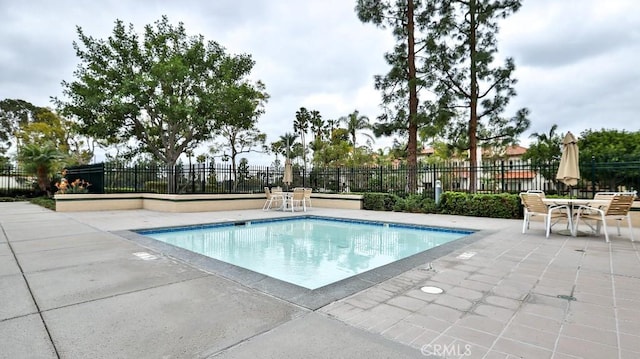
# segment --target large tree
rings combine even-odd
[[[419,101],[419,92],[426,87],[432,76],[430,65],[426,62],[425,45],[428,22],[432,15],[432,9],[426,6],[426,1],[410,0],[358,0],[355,9],[360,20],[364,22],[370,22],[382,28],[390,28],[396,40],[396,44],[393,51],[385,54],[385,59],[391,68],[385,76],[375,76],[375,87],[383,93],[382,100],[385,111],[373,128],[376,136],[397,134],[408,138],[407,146],[408,180],[409,190],[413,192],[417,187],[416,169],[417,165],[418,129],[422,127],[434,129],[428,132],[437,133],[442,124],[442,118],[435,115],[434,104],[430,101]]]
[[[13,146],[20,147],[21,143],[19,137],[21,128],[35,121],[38,113],[44,110],[48,110],[34,105],[26,101],[18,99],[5,99],[0,102],[0,154],[4,154]]]
[[[112,35],[105,40],[95,39],[87,35],[78,27],[79,42],[73,42],[76,53],[80,60],[73,82],[62,82],[67,100],[55,100],[65,114],[72,115],[79,121],[79,129],[85,134],[114,143],[130,143],[133,153],[148,153],[169,166],[173,166],[182,153],[213,137],[221,126],[254,120],[266,96],[260,84],[250,83],[247,79],[255,63],[249,55],[230,55],[216,42],[204,40],[202,35],[188,36],[182,23],[174,27],[164,15],[161,20],[145,27],[142,37],[136,34],[131,23],[127,28],[120,19],[116,21]]]
[[[607,190],[620,190],[619,186],[624,186],[628,189],[637,189],[638,178],[640,178],[640,170],[637,164],[637,160],[640,156],[640,131],[629,132],[624,130],[608,129],[595,130],[589,129],[579,134],[578,145],[580,153],[581,174],[583,179],[592,179],[595,183],[594,189]],[[592,160],[597,164],[593,168]]]
[[[449,117],[448,133],[451,140],[466,138],[466,147],[469,151],[472,169],[477,165],[477,149],[480,144],[489,145],[504,145],[513,141],[529,127],[528,110],[524,108],[516,111],[514,117],[504,117],[503,114],[511,98],[517,94],[514,88],[516,81],[511,76],[516,67],[513,58],[507,58],[503,66],[496,65],[498,20],[504,18],[517,11],[521,5],[521,0],[426,0],[427,6],[437,15],[435,21],[423,22],[423,26],[430,26],[428,46],[430,57],[430,65],[437,69],[438,78],[436,92],[440,97],[439,103],[444,106],[442,113]],[[476,185],[476,170],[470,171],[470,190],[474,192]]]
[[[65,162],[67,166],[88,163],[93,156],[93,150],[90,146],[92,142],[78,135],[75,129],[74,123],[48,108],[37,106],[23,100],[7,99],[0,101],[0,154],[6,153],[10,148],[15,146],[17,152],[26,145],[31,144],[41,145],[49,143],[65,156]]]

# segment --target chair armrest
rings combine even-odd
[[[596,212],[600,214],[604,213],[604,210],[599,207],[597,207],[586,205],[581,205],[577,207],[576,212],[585,213],[589,213]]]

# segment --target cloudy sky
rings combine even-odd
[[[380,113],[380,95],[373,87],[373,76],[389,70],[382,57],[394,44],[389,32],[359,21],[354,11],[355,2],[346,0],[221,0],[143,1],[107,0],[95,1],[61,0],[57,1],[35,0],[26,1],[0,0],[0,99],[11,98],[22,99],[39,106],[51,106],[50,97],[61,96],[61,80],[71,81],[78,62],[71,44],[77,38],[76,25],[95,38],[107,38],[111,33],[116,19],[133,24],[140,34],[143,27],[167,15],[172,23],[182,22],[190,35],[202,34],[206,40],[217,41],[231,53],[250,53],[256,62],[252,77],[263,81],[271,97],[260,120],[260,129],[267,133],[269,142],[277,140],[284,132],[291,132],[296,110],[302,106],[320,111],[324,119],[336,119],[356,110],[374,120]],[[511,116],[517,108],[526,107],[531,111],[532,128],[520,139],[525,146],[531,132],[548,132],[552,124],[558,124],[560,132],[572,131],[576,135],[586,129],[614,129],[639,130],[640,96],[640,16],[637,11],[637,0],[524,0],[520,11],[502,22],[499,37],[500,56],[515,58],[518,97],[512,100],[512,106],[505,115]],[[381,139],[376,141],[378,147],[389,146],[390,140]],[[254,157],[256,162],[269,162],[263,157]]]

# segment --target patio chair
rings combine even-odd
[[[312,207],[311,202],[311,200],[312,188],[304,188],[304,202],[305,208],[309,208]]]
[[[263,211],[271,209],[272,206],[275,202],[276,204],[280,202],[280,207],[282,204],[282,197],[280,193],[282,191],[278,191],[275,189],[272,191],[270,191],[269,187],[264,187],[264,189],[266,196],[266,200],[263,206]]]
[[[578,207],[576,219],[576,230],[581,219],[585,220],[585,222],[592,230],[592,232],[599,235],[602,227],[605,235],[606,242],[610,242],[607,229],[607,220],[611,219],[616,221],[618,236],[621,236],[620,222],[626,218],[629,228],[631,241],[634,241],[633,233],[633,229],[630,216],[630,210],[635,198],[635,193],[629,192],[625,193],[615,193],[612,195],[609,193],[604,193],[600,195],[600,199],[605,199],[609,196],[611,202],[605,207],[582,206]],[[595,227],[587,222],[589,220],[597,222]]]
[[[540,198],[545,198],[545,192],[543,190],[539,190],[531,189],[529,190],[527,190],[526,193],[536,193],[540,195],[542,197]],[[526,205],[524,208],[524,213],[526,217],[527,210]]]
[[[538,216],[544,217],[544,220],[546,232],[546,238],[548,238],[552,227],[562,219],[567,219],[568,228],[573,229],[572,221],[570,208],[566,205],[547,205],[542,200],[543,197],[538,193],[530,193],[524,192],[519,194],[525,210],[524,213],[524,219],[522,233],[524,234],[529,227],[531,217]]]
[[[291,211],[293,212],[295,209],[297,204],[297,208],[301,208],[306,212],[305,194],[304,189],[305,188],[293,188],[293,193],[290,200]]]

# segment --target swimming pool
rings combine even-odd
[[[141,235],[221,261],[308,289],[314,290],[434,248],[469,235],[473,231],[429,227],[401,224],[307,216],[289,218],[235,222],[189,227],[136,231]]]

